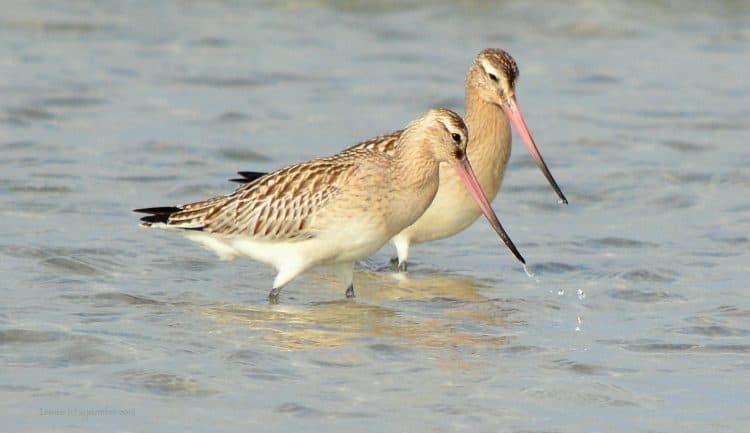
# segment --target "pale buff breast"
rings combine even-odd
[[[451,166],[440,165],[440,186],[431,205],[416,222],[400,232],[393,238],[407,240],[411,243],[420,243],[450,237],[468,228],[482,213]],[[492,127],[475,127],[476,135],[471,137],[468,148],[469,159],[486,196],[491,201],[495,198],[501,186],[504,171],[510,155],[510,130],[508,122],[503,120]]]

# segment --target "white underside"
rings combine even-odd
[[[397,250],[399,262],[405,262],[408,257],[410,245],[446,238],[454,235],[466,229],[480,217],[481,211],[468,192],[458,177],[449,167],[441,167],[441,180],[440,187],[431,205],[417,221],[393,237],[392,241]],[[489,201],[496,195],[498,186],[482,187],[489,192]],[[486,183],[491,185],[491,181]]]
[[[335,272],[345,287],[352,283],[352,268],[355,261],[373,254],[385,243],[389,236],[379,232],[370,225],[363,223],[350,225],[344,229],[325,231],[310,239],[293,241],[259,240],[246,236],[224,236],[200,231],[180,230],[188,239],[200,243],[223,259],[230,260],[240,257],[247,257],[274,266],[278,272],[273,284],[273,288],[280,288],[300,274],[316,266],[324,266]],[[155,224],[151,227],[157,228],[172,229],[162,224]]]

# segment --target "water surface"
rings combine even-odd
[[[3,299],[0,310],[0,413],[7,431],[276,431],[744,432],[750,425],[750,302],[750,182],[748,57],[750,8],[746,2],[535,2],[366,2],[325,0],[277,2],[179,1],[149,2],[4,2],[0,26],[0,265]],[[562,207],[522,147],[517,145],[495,207],[536,277],[528,277],[482,221],[455,238],[415,247],[408,278],[383,272],[391,247],[364,262],[355,275],[358,297],[350,303],[329,276],[311,272],[284,289],[280,306],[265,302],[274,271],[251,261],[222,262],[198,246],[171,234],[139,229],[132,208],[189,201],[231,190],[226,180],[238,170],[268,170],[315,156],[330,154],[358,140],[398,128],[429,107],[444,106],[463,112],[463,78],[474,55],[487,46],[511,51],[522,70],[516,93],[531,129],[571,204]]]

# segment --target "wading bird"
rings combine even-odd
[[[525,143],[530,154],[562,202],[567,204],[567,200],[550,172],[529,131],[515,97],[515,89],[519,71],[515,61],[507,52],[499,49],[485,49],[478,54],[468,72],[465,82],[466,123],[469,131],[467,153],[484,192],[490,201],[494,199],[500,188],[511,150],[511,135],[509,123],[513,125]],[[430,207],[417,221],[394,236],[392,240],[397,250],[397,257],[391,260],[394,270],[406,271],[410,245],[450,237],[468,228],[480,215],[481,209],[472,202],[472,197],[452,170],[440,174],[440,188]],[[370,149],[392,154],[404,130],[397,131],[359,143],[346,150]],[[251,182],[265,174],[263,172],[238,172],[244,178],[231,180],[242,183]]]
[[[175,230],[215,251],[222,258],[229,259],[244,256],[275,266],[277,273],[268,299],[277,303],[280,290],[294,278],[309,269],[321,265],[331,267],[346,288],[346,297],[353,297],[353,262],[373,254],[395,235],[415,222],[432,203],[440,185],[439,165],[444,162],[453,169],[452,175],[459,179],[505,243],[520,261],[524,260],[502,227],[483,192],[466,155],[468,132],[461,117],[448,109],[429,110],[408,125],[393,143],[388,153],[364,147],[348,150],[332,157],[315,159],[283,168],[241,187],[229,194],[179,206],[136,209],[135,212],[151,214],[141,219],[143,226]]]

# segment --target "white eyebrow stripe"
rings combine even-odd
[[[497,69],[485,60],[482,60],[481,64],[485,71],[485,72],[490,73],[498,77],[499,78],[503,76],[505,74],[500,73]]]

